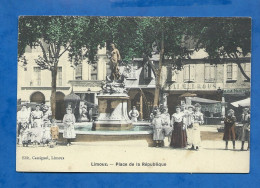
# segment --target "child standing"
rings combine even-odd
[[[59,136],[59,127],[57,125],[55,120],[54,120],[50,129],[52,142],[52,147],[55,145],[57,145],[57,141]]]
[[[153,130],[153,138],[155,145],[155,147],[163,147],[164,145],[164,139],[163,126],[163,122],[161,118],[160,112],[158,111],[157,111],[152,122]]]

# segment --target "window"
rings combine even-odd
[[[92,66],[91,64],[91,80],[97,80],[97,64],[93,64]]]
[[[41,71],[40,67],[34,67],[34,76],[35,84],[33,84],[31,85],[40,86],[41,84]]]
[[[227,80],[230,81],[236,81],[237,79],[237,64],[233,63],[229,63],[228,65],[227,63]]]
[[[215,82],[216,78],[216,66],[212,65],[207,65],[206,63],[205,68],[205,82]]]
[[[177,74],[178,74],[177,70],[173,70],[172,67],[167,67],[167,81],[170,82],[176,82],[177,80]]]
[[[58,86],[62,86],[62,67],[58,67],[57,72],[57,76],[58,80],[57,84]]]
[[[151,79],[151,68],[148,63],[149,62],[145,63],[144,68],[144,79]]]
[[[82,80],[82,64],[80,64],[76,67],[75,72],[75,79],[78,80]]]
[[[184,82],[195,82],[195,65],[185,65],[184,68]]]

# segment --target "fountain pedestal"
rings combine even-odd
[[[131,129],[132,127],[132,121],[129,119],[127,111],[127,106],[129,98],[129,96],[124,92],[119,91],[121,90],[116,90],[116,92],[102,92],[97,96],[98,100],[99,111],[99,115],[97,119],[93,124],[92,130],[124,130]],[[116,89],[114,84],[112,88]],[[122,87],[118,87],[116,88],[121,88],[122,90]],[[111,91],[111,88],[110,89],[107,91]]]

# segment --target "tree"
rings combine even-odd
[[[156,84],[154,100],[154,106],[158,105],[161,84],[160,82],[162,66],[165,64],[165,59],[169,59],[174,70],[175,69],[182,69],[182,60],[190,58],[192,51],[185,44],[186,40],[192,40],[195,44],[195,50],[204,49],[209,55],[208,59],[215,63],[221,63],[222,58],[231,58],[237,64],[245,78],[249,81],[251,80],[245,73],[238,59],[242,56],[245,56],[251,52],[251,20],[247,18],[188,18],[150,17],[143,17],[119,18],[115,17],[113,21],[107,22],[108,26],[111,22],[110,29],[112,24],[116,26],[110,32],[112,33],[109,35],[114,37],[110,40],[117,41],[120,46],[119,49],[126,61],[134,57],[144,57],[144,61],[148,61],[152,54],[155,46],[160,55],[158,67],[150,62],[152,69],[156,77]]]
[[[52,81],[51,102],[52,118],[55,119],[56,105],[56,90],[57,70],[60,58],[67,50],[69,53],[69,60],[74,65],[78,65],[86,57],[88,57],[90,63],[94,61],[98,46],[104,46],[104,39],[102,33],[102,26],[105,19],[100,19],[97,17],[54,16],[53,16],[23,16],[19,18],[18,48],[18,56],[20,57],[24,54],[26,46],[40,46],[42,53],[35,62],[41,69],[45,69],[51,72]]]
[[[251,18],[202,18],[198,19],[196,18],[192,18],[193,25],[193,29],[189,32],[197,42],[196,50],[200,49],[204,49],[209,55],[208,59],[209,57],[213,62],[218,63],[222,60],[227,58],[232,59],[238,66],[241,72],[248,82],[250,79],[243,69],[239,60],[242,57],[247,55],[251,53]]]
[[[148,61],[152,67],[154,73],[156,78],[156,84],[154,100],[154,106],[158,106],[160,90],[161,88],[161,75],[162,67],[165,62],[165,58],[172,60],[172,67],[177,69],[181,69],[181,63],[180,59],[187,58],[190,52],[183,44],[183,36],[188,28],[187,21],[185,18],[173,18],[161,17],[157,18],[145,17],[146,18],[138,17],[133,17],[129,18],[123,17],[115,17],[108,20],[108,28],[114,28],[109,30],[110,31],[111,41],[116,42],[119,46],[119,47],[123,60],[128,61],[135,57],[143,57],[144,62]],[[151,63],[149,59],[152,55],[154,51],[154,48],[156,48],[160,55],[159,62],[158,66]]]

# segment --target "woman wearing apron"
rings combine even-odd
[[[66,114],[64,116],[63,120],[64,128],[63,137],[67,139],[67,146],[70,146],[71,144],[71,140],[75,138],[76,138],[75,128],[74,127],[75,121],[75,117],[73,113],[72,114],[72,110],[71,108],[67,108],[66,110]]]

